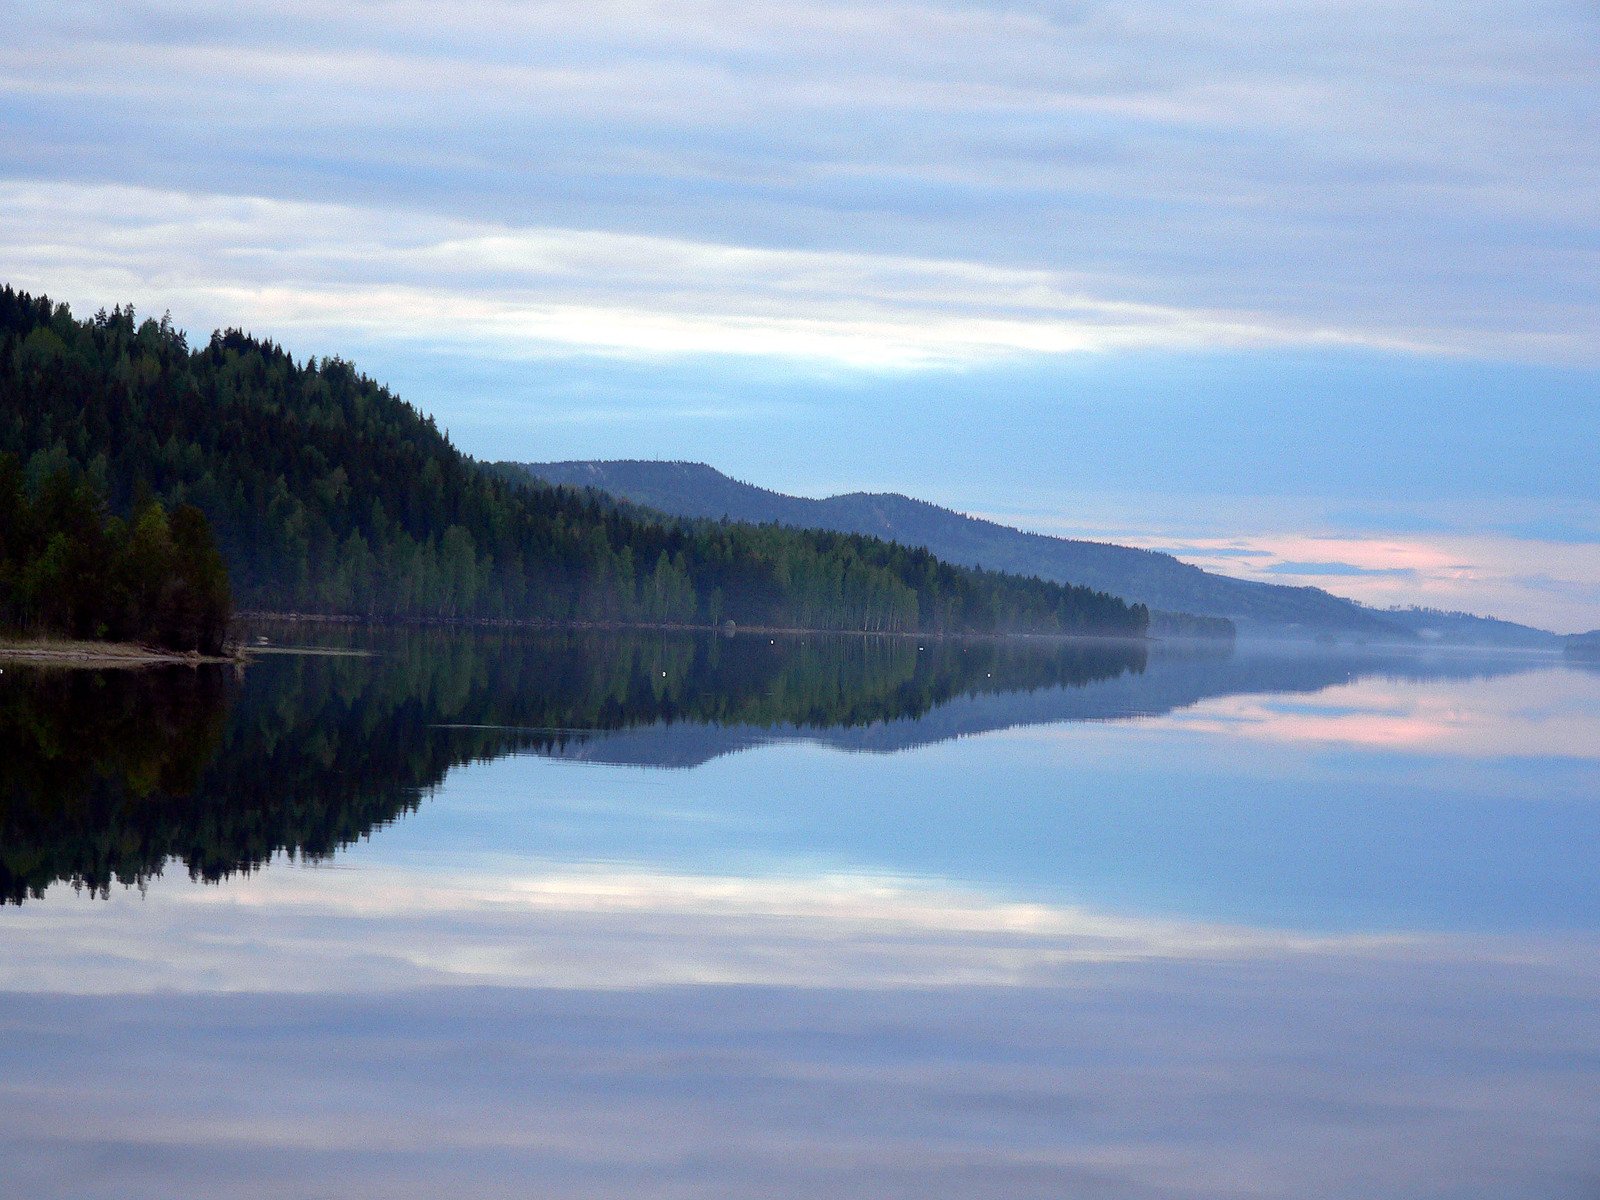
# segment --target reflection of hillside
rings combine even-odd
[[[148,879],[175,858],[197,879],[214,880],[260,866],[278,853],[324,858],[411,810],[451,767],[524,749],[552,753],[589,732],[669,722],[683,728],[732,725],[789,729],[863,726],[919,715],[973,689],[1060,688],[1142,669],[1143,646],[1114,642],[945,644],[851,638],[779,643],[757,638],[456,635],[379,634],[373,657],[274,655],[252,665],[241,685],[216,670],[122,673],[11,671],[0,689],[0,900],[18,902],[62,880],[99,892]]]
[[[196,879],[213,880],[258,867],[278,854],[324,858],[408,812],[456,765],[517,752],[649,766],[691,766],[762,740],[804,738],[847,750],[886,752],[1009,726],[1157,714],[1212,696],[1242,692],[1313,691],[1364,673],[1443,678],[1518,670],[1524,664],[1406,656],[1231,657],[1224,651],[1187,654],[1117,642],[916,642],[890,639],[412,633],[330,634],[324,640],[359,637],[373,656],[275,655],[256,662],[240,683],[213,669],[94,674],[9,671],[0,682],[0,900],[18,902],[61,880],[103,892],[114,882],[139,883],[178,859]]]
[[[226,710],[227,680],[220,669],[171,668],[129,672],[39,671],[11,667],[0,685],[0,900],[18,901],[58,880],[69,879],[102,890],[114,879],[133,884],[175,852],[185,827],[170,811],[196,794],[203,772],[221,743]]]
[[[924,714],[858,726],[810,728],[796,726],[658,725],[589,735],[537,749],[538,754],[597,763],[672,768],[694,767],[720,756],[774,741],[803,741],[849,752],[892,753],[951,739],[1016,727],[1078,721],[1110,721],[1165,714],[1214,697],[1255,693],[1308,694],[1357,679],[1377,676],[1405,680],[1446,680],[1497,677],[1548,664],[1548,660],[1515,655],[1492,658],[1408,652],[1319,652],[1293,648],[1279,655],[1267,650],[1236,654],[1230,648],[1199,646],[1152,649],[1145,670],[1088,681],[1078,686],[978,692],[957,695]]]

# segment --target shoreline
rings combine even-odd
[[[245,661],[245,655],[211,656],[158,649],[134,643],[45,638],[18,639],[0,638],[0,663],[34,666],[72,668],[129,668],[151,666],[239,665]]]
[[[730,623],[716,625],[649,622],[569,620],[563,621],[529,618],[421,618],[389,619],[330,614],[288,613],[246,610],[234,614],[234,624],[256,622],[323,624],[348,627],[425,629],[432,628],[523,630],[550,632],[573,631],[628,632],[641,631],[668,633],[805,636],[827,635],[930,640],[1132,641],[1150,644],[1159,640],[1146,634],[1106,633],[958,632],[925,632],[831,628],[785,627]]]

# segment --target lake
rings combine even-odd
[[[1600,674],[1550,656],[1449,651],[740,636],[484,633],[261,627],[271,644],[247,670],[4,671],[0,694],[0,1193],[34,1197],[937,1197],[1242,1198],[1595,1197],[1600,1180]]]

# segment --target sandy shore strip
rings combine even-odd
[[[0,639],[0,662],[41,666],[98,668],[167,665],[229,664],[239,660],[233,658],[204,656],[196,653],[180,653],[129,643],[43,639]]]

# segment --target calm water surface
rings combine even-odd
[[[42,672],[7,668],[0,684],[0,1194],[45,1197],[1363,1197],[1596,1197],[1600,1189],[1600,674],[1535,655],[912,642],[867,640],[269,631],[319,652],[265,654],[246,671]]]

